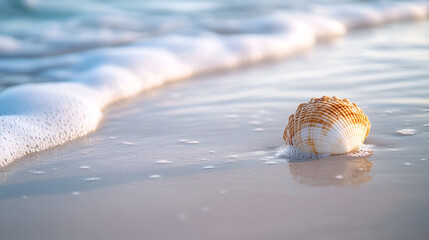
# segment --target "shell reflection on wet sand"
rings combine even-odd
[[[295,147],[301,151],[306,153],[319,154],[343,154],[351,151],[363,143],[370,130],[370,123],[367,116],[363,112],[356,104],[350,102],[347,98],[341,99],[334,97],[324,96],[320,98],[313,98],[307,103],[303,103],[299,105],[295,113],[290,116],[286,127],[283,136],[286,145]]]
[[[292,175],[294,180],[302,184],[314,186],[324,186],[359,185],[371,181],[373,177],[369,175],[373,163],[367,160],[368,157],[358,158],[352,158],[345,156],[332,156],[327,158],[312,160],[295,160],[289,161],[289,170]]]

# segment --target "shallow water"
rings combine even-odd
[[[82,239],[126,237],[132,239],[263,239],[427,239],[427,231],[429,195],[427,191],[429,176],[429,128],[424,126],[429,123],[429,73],[427,67],[429,60],[429,28],[427,22],[417,22],[356,31],[341,39],[327,42],[296,58],[247,67],[234,71],[210,74],[170,84],[114,105],[105,111],[99,130],[65,145],[27,156],[0,170],[0,230],[7,239],[65,239]],[[276,152],[283,148],[282,134],[288,117],[300,103],[323,95],[346,97],[363,109],[371,121],[371,131],[365,143],[373,150],[372,155],[365,158],[337,156],[309,161],[291,161],[276,157]],[[402,129],[415,129],[415,135],[404,136],[396,132]]]

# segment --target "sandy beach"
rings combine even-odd
[[[364,29],[349,33],[346,37],[325,42],[294,58],[252,65],[235,70],[212,73],[168,84],[115,104],[105,110],[97,131],[57,147],[25,156],[0,170],[0,233],[4,239],[278,239],[428,239],[429,203],[429,80],[429,26],[427,21],[389,25],[375,29]],[[277,157],[276,153],[285,147],[282,136],[288,118],[300,103],[322,95],[346,97],[363,109],[371,121],[371,131],[365,143],[372,153],[365,157],[333,156],[322,159],[294,161]],[[413,128],[415,134],[406,137],[396,131]]]

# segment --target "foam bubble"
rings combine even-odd
[[[46,173],[43,171],[39,171],[31,170],[29,171],[35,175],[41,175]]]
[[[289,159],[293,160],[318,159],[324,158],[330,156],[330,154],[317,154],[304,152],[297,148],[293,146],[287,145],[285,148],[281,149],[276,152],[276,157]],[[355,158],[361,158],[370,156],[372,153],[372,147],[373,146],[369,145],[360,144],[357,148],[350,152],[343,155]]]
[[[158,164],[168,164],[172,162],[168,160],[167,160],[159,160],[155,162]]]
[[[400,129],[402,130],[398,130],[397,132],[399,135],[408,136],[414,135],[416,134],[416,130],[414,129]]]
[[[254,128],[253,131],[256,132],[261,132],[265,130],[262,128]]]
[[[357,148],[350,152],[345,155],[356,158],[362,158],[367,157],[372,155],[373,149],[373,145],[361,144],[357,147]]]
[[[299,149],[293,146],[287,145],[286,147],[278,151],[277,150],[276,156],[280,158],[293,159],[317,159],[329,156],[329,154],[315,154],[303,152]]]
[[[87,182],[93,182],[98,181],[101,179],[98,177],[87,177],[89,178],[85,178],[84,181]]]
[[[156,179],[161,178],[161,175],[155,174],[154,175],[150,175],[149,178],[152,179]]]
[[[215,168],[215,167],[211,165],[208,165],[203,167],[201,168],[205,170],[213,169]]]

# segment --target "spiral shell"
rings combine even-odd
[[[346,98],[340,99],[335,96],[331,98],[326,95],[321,98],[313,98],[307,103],[303,103],[299,105],[295,113],[289,117],[289,121],[284,131],[283,139],[287,145],[293,146],[304,152],[318,154],[343,154],[351,151],[361,144],[367,136],[370,130],[370,123],[367,116],[363,112],[356,104],[352,103]]]

